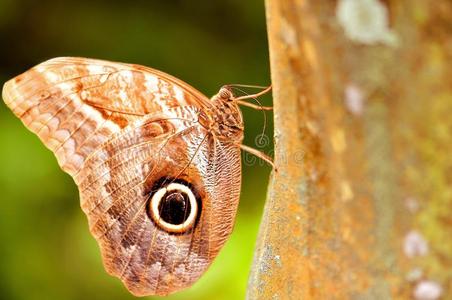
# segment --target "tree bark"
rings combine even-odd
[[[340,0],[336,1],[266,0],[266,6],[274,102],[275,134],[275,161],[277,168],[273,173],[256,248],[247,295],[251,299],[452,299],[452,24],[452,2],[448,0],[427,1],[391,0]]]

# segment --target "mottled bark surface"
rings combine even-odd
[[[275,114],[275,160],[278,170],[273,176],[257,243],[254,263],[249,282],[248,299],[452,299],[452,46],[452,4],[449,0],[427,1],[357,0],[321,1],[266,0]]]

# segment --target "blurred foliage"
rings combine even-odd
[[[49,58],[60,56],[81,56],[147,65],[169,73],[189,83],[207,95],[213,95],[222,84],[233,83],[266,85],[270,82],[263,2],[235,0],[221,1],[160,1],[140,0],[136,1],[78,0],[56,1],[0,0],[0,82],[4,81]],[[30,133],[1,101],[0,108],[0,197],[2,205],[0,212],[0,299],[134,299],[117,279],[109,276],[104,270],[97,245],[89,233],[86,219],[79,206],[77,189],[71,178],[60,170],[52,153],[45,148],[34,134]],[[254,244],[264,199],[269,167],[257,162],[252,166],[244,166],[241,202],[235,229],[229,241],[209,270],[192,288],[174,295],[169,299],[239,299],[244,297]],[[254,146],[256,137],[263,128],[262,113],[245,108],[246,134],[245,144]],[[264,105],[270,105],[268,96],[261,99]]]

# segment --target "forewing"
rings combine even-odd
[[[113,134],[146,115],[160,112],[164,113],[169,109],[182,106],[202,107],[209,104],[207,98],[193,88],[169,75],[147,67],[91,59],[63,57],[49,60],[10,80],[3,86],[3,99],[8,106],[30,130],[37,134],[47,147],[54,152],[62,169],[72,175],[79,171],[86,157]]]

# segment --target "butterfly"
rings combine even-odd
[[[131,293],[137,296],[152,295],[166,295],[191,286],[207,269],[232,232],[240,194],[241,176],[241,148],[272,163],[268,156],[242,144],[244,126],[239,104],[263,110],[269,109],[244,101],[270,91],[270,87],[257,94],[235,97],[230,86],[223,86],[218,93],[210,99],[182,81],[160,71],[143,66],[83,58],[62,57],[46,61],[5,83],[2,95],[5,102],[13,112],[55,155],[61,168],[72,176],[79,189],[81,208],[88,218],[89,228],[99,245],[106,271],[120,279]]]

